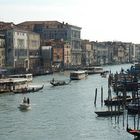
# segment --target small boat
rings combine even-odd
[[[27,98],[25,96],[23,100],[20,104],[19,107],[20,110],[27,110],[31,109],[31,106],[29,98],[25,99]]]
[[[123,114],[123,111],[121,110],[111,110],[113,111],[109,110],[105,110],[101,111],[95,111],[96,114],[101,117],[102,117],[112,116],[117,115],[115,116]]]
[[[110,105],[121,105],[125,103],[125,102],[128,103],[132,101],[132,100],[131,96],[126,96],[126,100],[123,96],[117,96],[113,97],[114,98],[104,100],[105,105],[109,106]]]
[[[131,114],[140,114],[140,98],[136,98],[133,102],[133,99],[126,107],[128,113]]]
[[[20,108],[22,110],[27,110],[31,109],[31,104],[24,103],[20,103],[19,109]]]
[[[140,137],[140,130],[132,129],[128,127],[128,126],[127,124],[127,129],[126,129],[128,133],[131,133],[129,134],[133,135],[137,137]]]
[[[70,80],[67,82],[63,80],[56,80],[52,79],[50,82],[50,84],[54,85],[52,86],[58,86],[67,85],[72,81]]]
[[[70,72],[70,79],[73,80],[80,80],[86,78],[88,75],[86,71],[78,70],[79,71],[74,71]]]

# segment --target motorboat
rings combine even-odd
[[[19,107],[20,110],[27,110],[31,109],[31,106],[29,98],[25,99],[27,98],[25,96],[24,98],[20,104]]]
[[[22,110],[27,110],[31,109],[31,104],[25,103],[20,103],[19,109],[20,108]]]

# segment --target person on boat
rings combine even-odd
[[[32,88],[33,93],[35,90],[35,88]]]
[[[23,103],[27,103],[26,97],[23,98]]]
[[[27,103],[30,104],[30,100],[31,99],[27,98]]]

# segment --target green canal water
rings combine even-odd
[[[51,75],[46,75],[42,76],[34,77],[33,83],[38,84],[44,84],[44,89],[40,91],[35,93],[23,94],[1,94],[0,97],[0,140],[132,140],[135,138],[126,132],[126,117],[120,116],[119,118],[109,117],[99,117],[93,112],[96,110],[105,109],[105,106],[101,108],[101,101],[100,96],[101,86],[103,87],[104,95],[104,99],[106,98],[108,93],[107,84],[107,78],[102,78],[99,74],[95,75],[89,75],[87,79],[82,80],[78,81],[72,81],[69,85],[56,87],[52,87],[49,82],[53,77],[56,79],[69,79],[69,72],[63,73],[58,73]],[[28,111],[20,111],[18,108],[19,105],[24,96],[29,97],[32,105],[32,109]],[[123,68],[126,69],[130,67],[130,63],[126,65],[105,66],[103,70],[110,70],[113,72],[119,71]],[[94,101],[95,91],[96,87],[98,89],[97,104],[95,108]],[[129,122],[133,127],[133,117],[129,115]],[[124,124],[122,123],[124,119]]]

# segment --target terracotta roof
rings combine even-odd
[[[52,25],[58,25],[62,24],[67,25],[72,27],[76,27],[81,29],[82,28],[74,25],[71,25],[67,23],[62,22],[62,23],[58,21],[26,21],[18,24],[17,23],[18,26],[22,25],[20,26],[24,25],[22,26],[27,25],[25,26],[29,25],[42,24],[49,25],[47,26]]]

